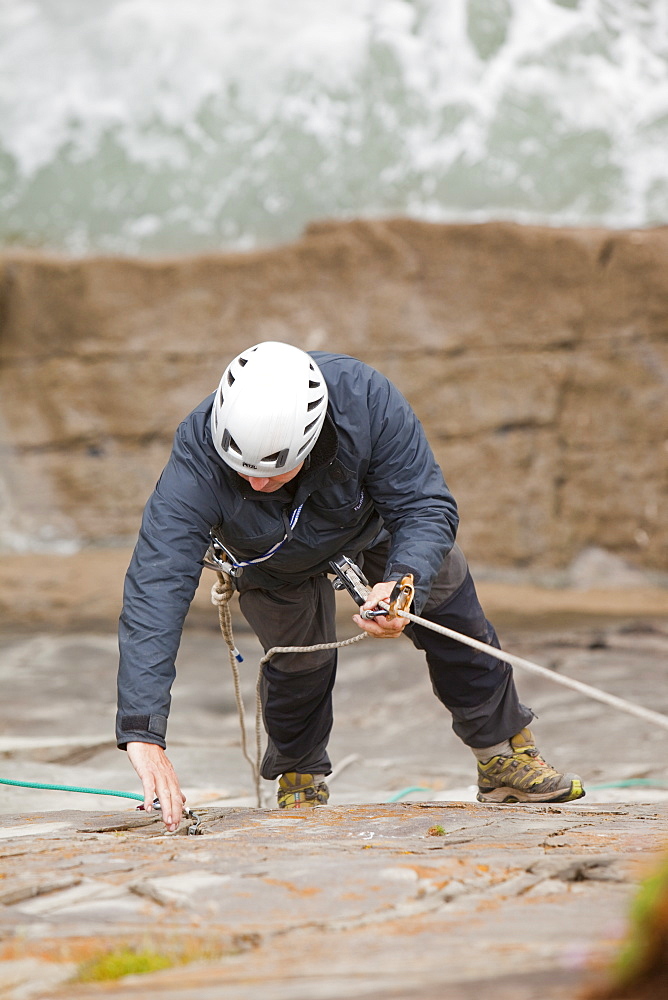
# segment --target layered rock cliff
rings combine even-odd
[[[100,546],[126,542],[136,534],[143,505],[166,459],[178,421],[216,385],[226,362],[242,347],[266,339],[286,340],[300,347],[348,352],[380,368],[400,386],[421,418],[462,512],[461,539],[471,559],[486,566],[556,568],[565,566],[585,548],[596,545],[646,569],[664,569],[668,540],[668,229],[635,231],[565,230],[507,224],[437,225],[401,219],[379,222],[324,223],[313,226],[294,244],[260,252],[149,260],[114,258],[66,259],[11,251],[0,258],[0,536],[6,547],[41,548],[62,538]]]

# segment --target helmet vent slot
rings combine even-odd
[[[267,456],[266,456],[261,459],[261,463],[274,463],[275,467],[279,468],[283,467],[286,463],[289,452],[287,448]]]
[[[315,389],[320,387],[321,383],[315,381],[309,380],[309,388],[311,389]]]
[[[242,454],[241,450],[235,441],[231,436],[229,430],[225,429],[221,444],[222,449],[226,452],[231,450],[240,455]]]
[[[320,397],[319,399],[309,402],[307,406],[307,411],[309,412],[313,410],[321,404],[323,400],[323,397]]]
[[[308,440],[304,443],[297,453],[297,459],[306,451],[310,449],[313,441],[314,435],[311,435]]]

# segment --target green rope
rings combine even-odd
[[[591,785],[587,784],[587,789],[591,791],[631,787],[664,788],[668,788],[668,783],[652,779],[627,779],[606,783]],[[419,786],[411,786],[401,790],[387,800],[388,803],[392,803],[397,802],[409,794],[417,792],[425,792],[434,791],[431,788]]]
[[[626,779],[618,781],[593,785],[586,785],[589,790],[602,790],[615,788],[636,787],[668,788],[668,784],[659,780],[649,779]]]
[[[28,782],[5,779],[0,779],[0,784],[39,789],[106,795],[134,799],[144,802],[144,796],[139,794],[105,789],[33,782]]]
[[[414,792],[432,791],[431,788],[420,786],[410,786],[403,789],[392,796],[386,801],[389,803],[393,803],[398,801],[407,795]]]
[[[60,791],[113,796],[144,801],[144,796],[139,794],[114,790],[77,786],[19,781],[0,778],[0,784],[29,788]],[[590,790],[598,790],[638,786],[663,788],[668,787],[664,782],[647,779],[628,779],[620,781],[588,786]],[[421,786],[411,786],[403,789],[388,799],[388,803],[397,802],[407,795],[414,792],[432,791],[432,789]]]

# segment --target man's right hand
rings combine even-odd
[[[128,742],[127,747],[128,756],[142,783],[145,798],[144,808],[147,813],[153,812],[153,801],[157,797],[160,803],[163,821],[170,832],[174,832],[178,827],[182,816],[185,797],[181,791],[178,779],[164,749],[159,745],[142,742]]]
[[[357,613],[352,619],[359,627],[375,638],[395,638],[401,635],[402,631],[408,624],[408,619],[396,617],[389,619],[383,615],[372,619],[364,619]],[[397,581],[384,581],[376,584],[372,588],[360,610],[370,610],[377,609],[380,601],[388,602],[396,586]]]

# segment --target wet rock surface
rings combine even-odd
[[[537,677],[516,672],[521,695],[538,716],[534,729],[547,760],[584,776],[588,798],[573,804],[489,806],[474,802],[475,760],[450,731],[449,719],[431,693],[422,657],[409,643],[363,643],[341,652],[337,685],[330,807],[286,814],[274,809],[273,786],[263,782],[263,808],[257,808],[251,773],[240,752],[238,722],[225,648],[215,628],[189,627],[183,635],[169,733],[169,752],[204,833],[189,837],[187,820],[175,835],[166,834],[158,817],[137,812],[131,800],[0,785],[0,998],[202,998],[330,1000],[341,997],[470,998],[573,998],[618,948],[629,903],[640,879],[665,845],[668,805],[665,768],[667,733]],[[112,744],[116,645],[113,632],[0,634],[0,777],[138,792],[138,784],[124,754]],[[637,618],[540,628],[509,626],[501,636],[507,650],[667,714],[668,625],[664,618]],[[186,947],[194,962],[101,985],[70,982],[83,960],[120,945],[169,953]],[[254,637],[239,624],[236,637],[244,655],[242,689],[250,717],[259,649]]]

